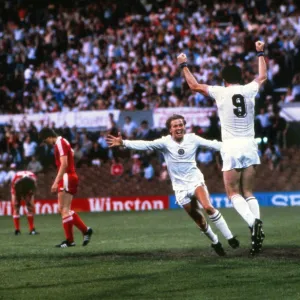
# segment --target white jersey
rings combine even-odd
[[[173,140],[173,138],[169,135],[153,141],[138,141],[124,140],[124,146],[130,149],[141,150],[159,150],[164,156],[172,184],[174,190],[187,190],[200,183],[204,183],[204,178],[202,172],[198,169],[195,158],[198,147],[202,146],[220,150],[222,143],[215,140],[212,141],[204,139],[194,134],[185,134],[183,140],[179,143]]]
[[[222,136],[222,142],[233,138],[248,137],[254,139],[254,117],[255,97],[258,92],[259,86],[256,81],[253,81],[246,85],[232,85],[227,87],[217,86],[209,86],[208,89],[209,96],[215,99],[217,104],[221,126]]]

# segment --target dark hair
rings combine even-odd
[[[224,67],[222,71],[222,77],[227,83],[232,84],[237,84],[241,83],[242,79],[242,72],[241,68],[235,65],[231,65]]]
[[[57,135],[53,129],[46,127],[44,127],[39,133],[39,140],[42,141],[43,141],[49,137],[57,137]]]
[[[166,126],[168,130],[171,128],[171,122],[174,120],[182,119],[185,126],[186,124],[186,122],[183,116],[182,115],[174,114],[172,116],[168,118],[166,122]]]
[[[25,177],[21,179],[15,184],[15,188],[16,194],[17,199],[20,199],[30,194],[32,194],[34,193],[36,189],[36,185],[34,179],[33,179],[29,177]]]

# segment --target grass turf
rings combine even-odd
[[[234,210],[225,208],[222,212],[233,232],[238,235],[241,242],[241,248],[237,250],[230,249],[225,240],[218,234],[227,251],[227,257],[219,258],[211,249],[208,239],[199,233],[195,226],[182,210],[170,211],[92,214],[80,214],[84,221],[95,230],[92,241],[86,248],[81,246],[82,238],[76,230],[76,247],[65,249],[59,249],[52,247],[63,239],[60,217],[56,215],[36,217],[36,228],[42,233],[37,236],[28,236],[26,217],[21,219],[22,236],[13,236],[12,218],[0,217],[0,299],[160,299],[220,299],[224,300],[231,299],[280,299],[291,300],[300,299],[300,274],[299,270],[300,256],[300,207],[286,208],[266,208],[262,210],[266,236],[264,251],[258,258],[248,258],[249,232],[247,227]]]

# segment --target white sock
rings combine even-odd
[[[204,232],[201,228],[200,230],[210,239],[213,244],[217,244],[218,242],[218,238],[216,234],[212,231],[211,227],[207,224],[207,227],[205,231]]]
[[[254,196],[253,196],[246,198],[246,201],[251,211],[255,217],[255,218],[260,219],[260,209],[258,201]]]
[[[244,198],[241,195],[237,194],[236,194],[231,197],[231,199],[232,203],[237,212],[239,213],[244,220],[248,223],[249,227],[252,227],[255,221],[255,217],[251,211],[247,203]]]
[[[210,220],[211,220],[222,234],[227,240],[232,238],[233,236],[233,235],[228,226],[225,220],[221,214],[217,209],[213,215],[209,215]]]

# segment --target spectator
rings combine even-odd
[[[283,101],[281,102],[286,103],[294,102],[295,99],[293,95],[292,94],[292,89],[290,88],[288,88],[286,95],[283,95]]]
[[[270,114],[264,110],[266,109],[261,107],[260,112],[256,117],[256,118],[259,122],[259,130],[257,131],[256,132],[259,137],[266,137],[270,138],[271,123],[270,122]]]
[[[131,176],[136,176],[141,175],[141,166],[140,155],[138,154],[134,154],[132,157],[133,160],[131,168]]]
[[[282,158],[281,153],[278,146],[277,145],[269,144],[266,150],[265,149],[264,157],[265,157],[269,167],[271,171],[276,170],[280,170],[281,168],[281,162]]]
[[[103,158],[103,151],[97,142],[95,142],[94,141],[93,146],[89,154],[89,158],[91,165],[98,166],[100,167],[101,165],[101,161]]]
[[[102,153],[102,159],[106,161],[107,159],[112,157],[112,151],[114,151],[114,149],[109,149],[108,145],[106,141],[107,132],[106,131],[102,131],[99,133],[99,137],[97,141],[101,149]],[[116,134],[118,134],[117,132]]]
[[[159,179],[161,181],[165,181],[169,179],[169,176],[166,163],[164,163],[166,162],[162,163],[160,172]]]
[[[81,150],[84,155],[88,156],[93,146],[93,144],[91,140],[89,140],[87,134],[83,134]]]
[[[147,120],[143,120],[140,125],[140,126],[137,131],[136,138],[136,139],[141,140],[152,140],[154,139],[154,135],[152,130],[149,127],[148,121]]]
[[[137,126],[135,122],[134,122],[130,116],[126,116],[128,117],[125,117],[125,124],[123,126],[123,133],[127,139],[131,139],[134,138],[135,135],[137,130]]]
[[[83,153],[78,143],[76,143],[74,147],[74,161],[77,167],[80,167],[80,164],[83,157]]]
[[[155,174],[153,166],[149,162],[145,162],[143,165],[143,170],[144,178],[149,181],[152,181],[154,177]]]
[[[12,163],[11,165],[10,163],[10,168],[6,176],[5,181],[6,183],[10,183],[11,181],[14,177],[16,173],[16,164]]]
[[[220,140],[221,138],[221,133],[219,123],[219,118],[216,111],[212,111],[210,118],[209,116],[210,123],[209,128],[207,134],[208,138],[211,139],[215,139]]]
[[[0,164],[6,163],[6,162],[10,161],[11,158],[9,154],[7,153],[9,152],[4,152],[3,149],[0,149]]]
[[[42,165],[41,164],[36,158],[36,156],[32,156],[30,161],[27,167],[27,170],[32,172],[36,174],[42,171],[43,169]]]
[[[197,162],[201,163],[202,164],[206,165],[210,164],[213,160],[213,154],[211,150],[202,148],[201,149],[197,156]]]
[[[0,164],[0,187],[2,187],[6,182],[7,173],[5,169],[5,166],[2,164]]]
[[[42,164],[43,170],[45,171],[53,164],[54,156],[53,150],[51,146],[50,148],[46,143],[42,143],[37,149],[36,154],[39,158],[39,160]]]
[[[22,168],[23,163],[23,159],[22,152],[18,143],[14,143],[13,145],[13,149],[11,150],[12,158],[12,162],[16,164],[18,170]]]
[[[24,158],[27,165],[31,159],[31,157],[35,155],[35,152],[37,147],[37,143],[31,140],[30,136],[28,134],[23,144],[24,154]]]
[[[111,168],[110,171],[111,175],[115,177],[115,181],[116,180],[123,175],[124,171],[124,168],[122,162],[121,164],[117,158],[116,158],[112,160]]]
[[[292,94],[294,101],[296,101],[300,102],[300,73],[296,73],[294,77],[292,83]]]
[[[286,136],[288,128],[288,124],[285,119],[280,116],[280,111],[278,110],[277,109],[274,113],[274,115],[270,117],[271,129],[271,141],[273,144],[277,144],[282,147],[285,148],[286,148]]]
[[[118,133],[118,129],[116,121],[114,119],[114,115],[113,113],[109,113],[109,120],[107,125],[107,129],[109,133],[109,134],[113,135],[117,135]]]

